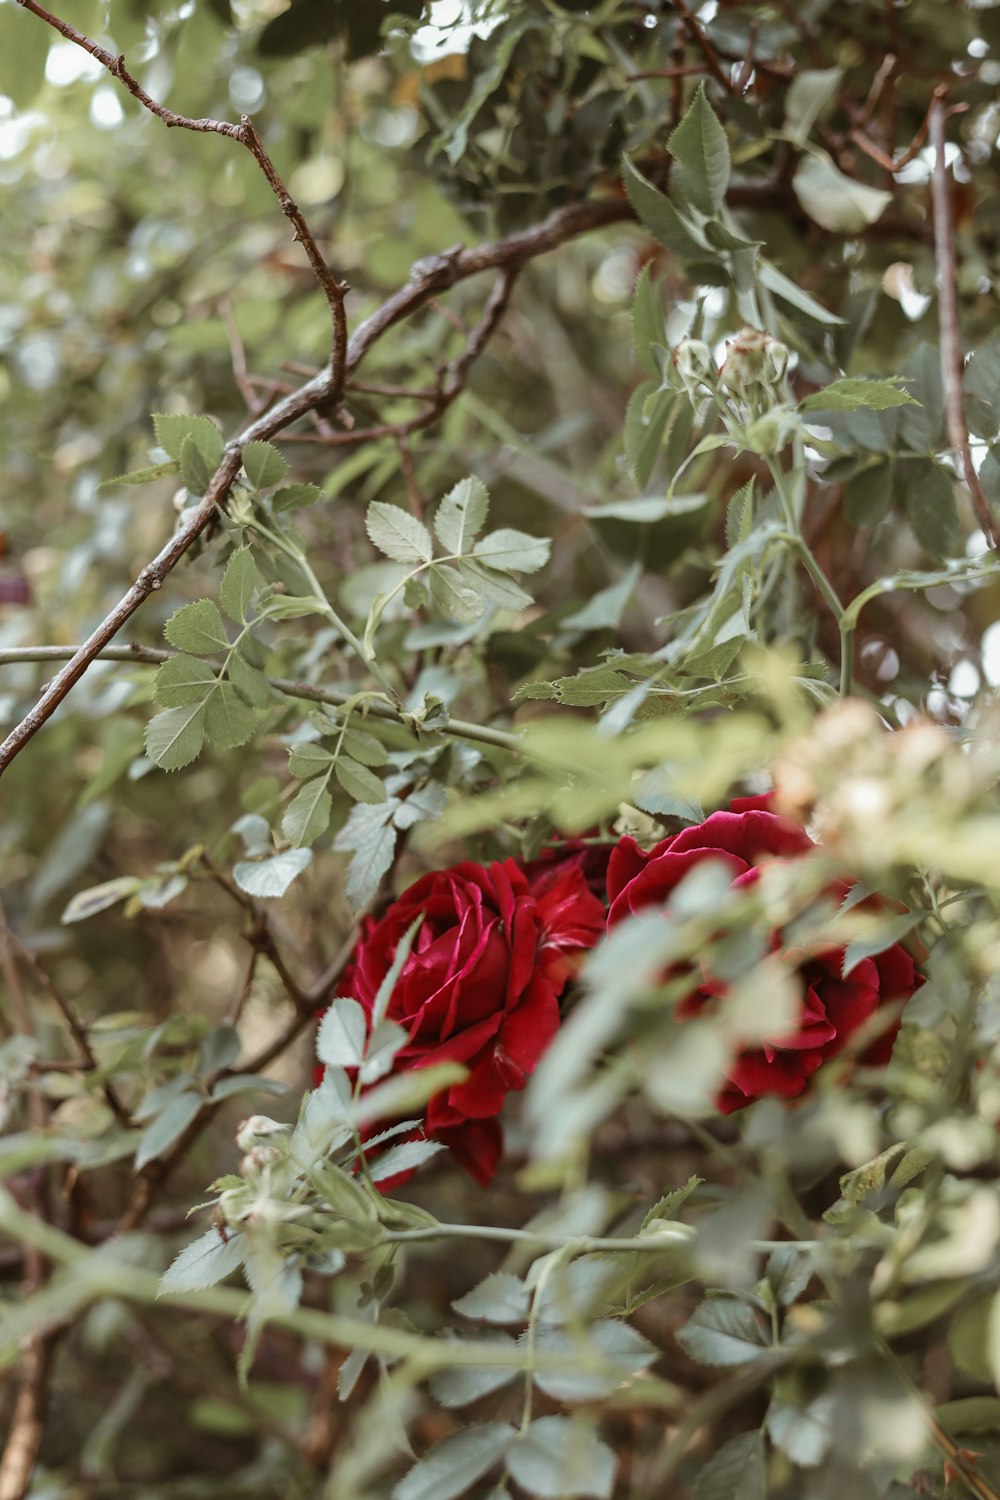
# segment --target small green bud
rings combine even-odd
[[[706,386],[712,389],[716,382],[717,374],[711,350],[705,341],[685,338],[674,348],[672,356],[673,363],[682,384],[689,397],[693,400],[703,395]]]

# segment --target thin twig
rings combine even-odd
[[[943,87],[935,91],[929,115],[929,131],[934,154],[934,163],[931,181],[940,341],[940,355],[947,431],[950,444],[958,457],[977,521],[986,539],[995,550],[1000,546],[1000,529],[982,487],[972,459],[963,398],[963,363],[958,304],[956,251],[951,203],[951,179],[946,162],[946,122],[949,114]]]
[[[725,71],[714,48],[695,17],[686,0],[673,0],[674,7],[679,12],[690,35],[703,54],[707,66],[712,75],[728,93],[736,92],[732,78]]]

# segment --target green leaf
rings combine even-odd
[[[146,726],[145,737],[146,752],[150,759],[162,769],[169,771],[180,769],[195,759],[201,751],[205,736],[205,710],[203,702],[169,709],[156,715]]]
[[[271,899],[283,896],[293,882],[312,863],[312,851],[305,849],[296,849],[283,852],[261,862],[239,861],[233,868],[233,876],[238,886],[250,896],[262,899]]]
[[[916,539],[925,550],[935,557],[955,556],[959,546],[959,522],[952,480],[941,467],[931,461],[918,460],[898,465],[908,519]]]
[[[182,1249],[161,1277],[159,1285],[159,1295],[203,1290],[215,1285],[242,1265],[245,1246],[243,1237],[240,1233],[231,1234],[224,1241],[219,1230],[213,1228]]]
[[[689,1356],[700,1363],[725,1366],[744,1364],[759,1357],[765,1346],[765,1340],[756,1319],[748,1306],[735,1298],[720,1296],[707,1299],[701,1303],[692,1316],[677,1332],[676,1338]]]
[[[388,802],[376,805],[362,803],[354,807],[347,822],[334,841],[334,849],[354,851],[348,874],[346,892],[349,903],[355,911],[363,910],[371,903],[384,876],[391,866],[398,832],[392,824],[392,815],[396,805]]]
[[[481,614],[484,600],[512,613],[516,613],[532,605],[532,597],[509,576],[470,557],[458,564],[458,576],[466,583],[476,600]]]
[[[357,1068],[364,1057],[368,1030],[368,1022],[363,1007],[353,998],[342,997],[334,999],[324,1015],[317,1033],[316,1048],[319,1061],[331,1067]]]
[[[516,1379],[523,1378],[518,1368],[493,1365],[459,1367],[437,1371],[429,1381],[430,1393],[442,1405],[448,1408],[459,1408],[502,1389]]]
[[[662,294],[652,281],[650,264],[646,264],[642,269],[636,283],[632,307],[632,331],[633,343],[639,362],[649,375],[659,379],[661,373],[660,362],[667,345],[667,338]],[[662,352],[659,358],[656,353],[657,348]]]
[[[401,1173],[412,1171],[445,1149],[443,1143],[426,1139],[420,1139],[401,1143],[382,1154],[373,1162],[369,1164],[369,1176],[374,1183],[383,1182]]]
[[[406,562],[429,562],[433,555],[433,541],[425,526],[408,512],[397,506],[374,500],[368,507],[365,521],[366,529],[373,544],[388,557],[394,560]]]
[[[247,661],[241,653],[245,640],[236,652],[230,656],[227,668],[227,673],[233,685],[246,700],[255,708],[264,708],[276,694],[265,674]]]
[[[409,1039],[407,1030],[393,1021],[383,1020],[372,1026],[365,1051],[365,1059],[360,1071],[361,1082],[366,1085],[377,1082],[391,1072],[396,1055]]]
[[[893,475],[891,462],[879,462],[865,468],[848,480],[844,488],[843,502],[845,515],[852,525],[859,527],[874,527],[884,520],[891,507],[893,495]]]
[[[332,807],[332,799],[325,776],[318,776],[305,782],[284,813],[282,824],[283,834],[294,847],[309,846],[325,832],[330,822]]]
[[[312,484],[296,484],[280,489],[271,498],[271,504],[275,513],[312,506],[325,497],[322,487]]]
[[[388,764],[388,753],[382,742],[374,735],[353,728],[345,731],[343,736],[342,747],[352,758],[367,766],[383,766]]]
[[[560,621],[561,628],[583,630],[618,628],[625,609],[635,590],[642,575],[642,569],[640,563],[634,563],[618,582],[598,592],[582,607]]]
[[[163,1154],[182,1134],[200,1111],[205,1101],[201,1095],[191,1091],[186,1091],[173,1100],[156,1118],[141,1138],[135,1155],[135,1170],[139,1170],[149,1162]]]
[[[102,482],[99,487],[101,491],[117,486],[134,486],[152,482],[179,472],[179,465],[174,459],[163,463],[149,466],[114,476]]]
[[[953,1435],[971,1433],[994,1432],[1000,1430],[1000,1400],[996,1397],[973,1396],[949,1401],[934,1408],[934,1417],[944,1430]]]
[[[209,654],[228,649],[230,644],[221,614],[212,600],[202,599],[179,608],[168,620],[164,628],[164,635],[169,642],[180,650],[198,655]]]
[[[220,586],[220,599],[223,609],[236,624],[246,623],[247,612],[257,587],[257,574],[252,552],[248,546],[243,546],[233,553],[228,562]]]
[[[541,1500],[562,1500],[566,1497],[592,1497],[596,1500],[610,1500],[614,1486],[616,1459],[612,1450],[598,1439],[590,1425],[561,1416],[547,1416],[534,1421],[510,1446],[506,1458],[508,1473],[523,1490]]]
[[[63,924],[70,924],[84,920],[125,900],[136,893],[142,882],[135,876],[122,876],[86,889],[75,894],[67,904],[60,919]]]
[[[764,1441],[761,1432],[743,1433],[730,1439],[716,1451],[699,1473],[694,1489],[694,1500],[767,1500],[767,1494]]]
[[[845,319],[831,312],[801,288],[770,262],[762,258],[758,261],[758,273],[761,284],[775,295],[780,297],[812,320],[826,326],[836,326],[845,324]]]
[[[707,100],[704,84],[700,84],[687,111],[668,139],[667,146],[676,163],[671,176],[671,192],[684,203],[690,203],[707,217],[714,218],[722,207],[730,175],[730,157],[725,132]]]
[[[434,520],[434,528],[441,545],[452,555],[461,556],[466,554],[485,523],[489,506],[489,493],[481,481],[473,476],[459,482],[440,502]]]
[[[834,1436],[834,1402],[830,1396],[825,1395],[817,1398],[804,1407],[797,1406],[777,1398],[772,1399],[766,1419],[767,1430],[773,1444],[788,1456],[799,1467],[815,1467],[822,1463],[832,1444]]]
[[[232,683],[223,681],[218,683],[205,702],[205,735],[210,742],[224,749],[230,749],[244,744],[252,738],[256,730],[257,720],[253,709],[246,703]]]
[[[800,404],[800,411],[838,411],[881,410],[910,405],[919,405],[909,393],[890,381],[882,379],[844,378],[834,382],[804,399]]]
[[[44,24],[25,13],[19,14],[14,7],[0,8],[0,92],[11,99],[17,110],[24,111],[30,107],[43,83],[50,41],[54,38]]]
[[[387,794],[384,783],[368,768],[348,756],[342,754],[338,759],[334,769],[337,780],[352,799],[359,802],[374,804],[385,802]]]
[[[156,702],[165,708],[175,708],[202,701],[215,686],[217,680],[215,672],[208,664],[188,655],[180,654],[162,663],[155,674],[153,682],[153,694]]]
[[[255,441],[246,445],[242,451],[242,466],[251,485],[257,490],[267,489],[279,483],[288,472],[288,465],[279,450],[269,442]]]
[[[268,618],[279,620],[301,618],[316,614],[325,614],[329,610],[326,602],[313,595],[286,595],[278,594],[261,601],[259,606],[260,614]]]
[[[676,397],[674,392],[660,388],[656,381],[648,381],[639,385],[630,397],[626,410],[624,430],[624,442],[626,458],[636,484],[641,489],[649,480],[663,443],[664,434]]]
[[[189,434],[182,442],[179,466],[180,476],[189,493],[200,496],[204,494],[209,485],[211,474],[194,436]]]
[[[185,439],[191,437],[210,472],[217,468],[223,453],[223,437],[217,426],[206,416],[154,413],[152,417],[157,442],[173,460],[180,462]]]
[[[304,742],[292,746],[289,752],[289,771],[295,777],[303,779],[323,774],[332,766],[334,758],[332,753],[319,744],[312,742]]]
[[[411,924],[397,944],[391,965],[381,981],[372,1006],[371,1023],[373,1028],[379,1028],[384,1021],[395,986],[401,974],[423,920],[422,912]]]
[[[520,1277],[507,1272],[493,1272],[468,1293],[452,1302],[453,1309],[466,1317],[502,1325],[526,1323],[530,1312],[531,1291]]]
[[[924,913],[906,913],[893,917],[886,917],[880,921],[878,931],[874,934],[852,940],[845,949],[842,967],[842,977],[846,979],[857,965],[864,960],[882,953],[906,936],[923,919]]]
[[[546,538],[538,538],[516,530],[504,528],[491,533],[474,544],[473,556],[488,566],[504,572],[517,572],[532,573],[542,568],[548,562],[552,543]]]
[[[623,181],[630,202],[642,225],[682,263],[696,262],[705,258],[708,253],[705,242],[696,228],[681,215],[667,197],[650,183],[625,156],[623,160]]]
[[[534,1379],[539,1389],[554,1399],[565,1402],[587,1401],[606,1397],[625,1381],[630,1379],[649,1367],[657,1357],[657,1351],[644,1337],[628,1324],[617,1320],[598,1320],[586,1332],[587,1346],[600,1357],[603,1368],[593,1369],[583,1368],[561,1372],[537,1370]],[[563,1355],[571,1362],[580,1347],[581,1336],[576,1332],[553,1327],[543,1327],[536,1333],[536,1346],[550,1354]]]
[[[795,75],[785,94],[785,107],[784,130],[799,144],[804,143],[817,119],[823,114],[835,97],[843,76],[843,69],[836,67],[822,70],[804,69]]]
[[[429,583],[430,595],[438,611],[447,619],[463,623],[472,623],[481,618],[485,611],[485,605],[481,596],[473,589],[465,586],[462,574],[452,566],[445,564],[435,564],[429,571]]]
[[[515,1429],[507,1423],[495,1422],[470,1427],[443,1440],[398,1483],[392,1493],[392,1500],[454,1500],[469,1489],[499,1462],[517,1436]]]
[[[892,195],[887,191],[871,187],[843,174],[826,152],[813,148],[800,161],[793,178],[793,188],[803,209],[821,227],[835,233],[854,234],[859,233],[878,220],[891,201]]]

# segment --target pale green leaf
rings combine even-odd
[[[136,1152],[135,1167],[137,1171],[154,1159],[162,1155],[182,1134],[200,1111],[205,1102],[202,1096],[192,1091],[181,1093],[160,1113],[142,1136]]]
[[[257,574],[252,552],[248,546],[243,546],[234,552],[227,564],[220,586],[220,599],[223,609],[236,624],[246,623],[247,611],[257,588]]]
[[[355,1068],[359,1066],[364,1056],[368,1029],[368,1021],[362,1006],[352,998],[342,997],[334,999],[324,1015],[317,1033],[316,1048],[319,1061],[331,1067]]]
[[[221,614],[213,601],[206,599],[201,599],[182,607],[171,616],[164,627],[164,635],[171,644],[180,650],[198,655],[210,654],[229,649],[229,641]]]
[[[469,477],[459,482],[440,502],[434,520],[434,529],[441,544],[451,555],[460,556],[466,554],[486,521],[489,505],[489,495],[485,485],[475,477]]]
[[[891,201],[891,194],[885,190],[873,188],[842,173],[826,152],[812,148],[800,161],[793,178],[793,188],[805,212],[821,227],[835,233],[854,234],[861,232],[879,219]]]
[[[205,702],[205,735],[210,742],[224,749],[231,749],[246,743],[254,734],[257,724],[256,714],[230,682],[219,682]]]
[[[243,861],[233,866],[233,876],[238,886],[249,896],[264,899],[277,898],[283,896],[293,882],[312,863],[312,851],[307,849],[296,849],[283,852],[261,862]]]
[[[180,654],[162,663],[156,672],[153,683],[153,695],[157,703],[163,708],[175,708],[202,701],[215,686],[217,680],[215,672],[208,664],[188,655]]]
[[[335,774],[338,782],[354,801],[374,804],[384,802],[387,796],[384,784],[371,770],[348,756],[342,754],[338,759],[335,766]]]
[[[535,537],[516,530],[504,528],[487,535],[474,545],[473,556],[488,566],[506,572],[519,572],[532,573],[543,567],[548,561],[552,543],[546,538]]]
[[[223,451],[223,437],[217,426],[207,416],[154,413],[152,417],[157,442],[167,453],[172,460],[181,461],[184,441],[189,436],[193,439],[205,463],[211,472],[219,465]]]
[[[215,1285],[242,1265],[244,1254],[244,1240],[240,1233],[231,1233],[225,1240],[218,1229],[212,1228],[181,1250],[161,1277],[159,1285],[159,1295],[203,1290]]]
[[[257,490],[267,489],[279,483],[288,472],[288,465],[278,449],[268,442],[256,441],[248,444],[242,449],[242,465],[250,484]]]
[[[671,176],[671,194],[682,203],[690,203],[708,218],[716,217],[722,205],[730,177],[730,157],[725,133],[707,99],[704,84],[700,84],[685,114],[668,139],[667,146],[676,163]]]
[[[836,411],[881,410],[910,405],[920,405],[905,390],[888,380],[856,378],[845,378],[833,382],[821,390],[812,394],[800,403],[800,410],[804,412],[819,411]]]
[[[541,1500],[568,1500],[572,1497],[591,1497],[595,1500],[610,1500],[614,1486],[616,1460],[613,1451],[599,1439],[590,1425],[561,1416],[547,1416],[534,1421],[509,1448],[506,1459],[509,1474],[526,1493]]]
[[[201,751],[205,736],[205,709],[203,703],[194,703],[166,710],[156,715],[146,726],[145,737],[146,752],[150,759],[163,770],[177,770],[193,761]]]
[[[495,1422],[470,1427],[446,1438],[432,1449],[428,1455],[415,1465],[393,1490],[391,1500],[453,1500],[463,1494],[499,1462],[517,1435],[515,1429],[507,1423]]]
[[[390,559],[406,562],[429,562],[433,554],[433,542],[425,526],[408,512],[397,506],[374,500],[368,507],[365,522],[370,541]]]
[[[326,777],[318,776],[305,782],[284,813],[282,824],[283,835],[296,847],[309,846],[325,832],[330,822],[332,807],[332,798],[327,786]]]

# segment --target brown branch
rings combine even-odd
[[[21,1363],[21,1376],[7,1438],[0,1462],[0,1500],[23,1500],[30,1488],[42,1440],[48,1403],[51,1369],[58,1333],[49,1332],[30,1337],[23,1351]]]
[[[7,925],[0,907],[0,928],[3,932],[6,944],[16,948],[22,960],[38,982],[57,1006],[78,1049],[84,1068],[89,1071],[98,1070],[99,1063],[92,1049],[86,1029],[72,1003],[57,988],[48,974],[31,951]],[[130,1123],[130,1114],[118,1097],[110,1081],[105,1081],[101,1087],[107,1102],[121,1124]]]
[[[330,365],[330,400],[335,406],[342,390],[347,339],[345,299],[349,287],[335,277],[321,254],[302,214],[276,169],[250,117],[243,114],[239,124],[207,118],[195,119],[178,114],[153,99],[125,67],[124,54],[114,55],[73,26],[57,17],[33,0],[15,0],[20,5],[100,62],[142,106],[170,128],[183,128],[194,132],[219,134],[238,141],[254,157],[285,215],[293,226],[295,240],[302,244],[313,273],[327,301],[333,329]]]
[[[964,408],[962,376],[963,368],[957,285],[956,251],[951,201],[951,180],[946,161],[946,122],[949,114],[943,87],[935,91],[929,115],[930,140],[934,151],[934,163],[931,182],[940,340],[940,354],[946,422],[949,443],[959,458],[963,477],[970,495],[976,519],[986,539],[995,550],[1000,546],[1000,529],[982,487],[972,459]]]
[[[685,0],[673,0],[674,7],[679,12],[690,35],[703,54],[708,69],[716,80],[728,93],[735,93],[735,87],[731,78],[725,71],[714,48]]]

